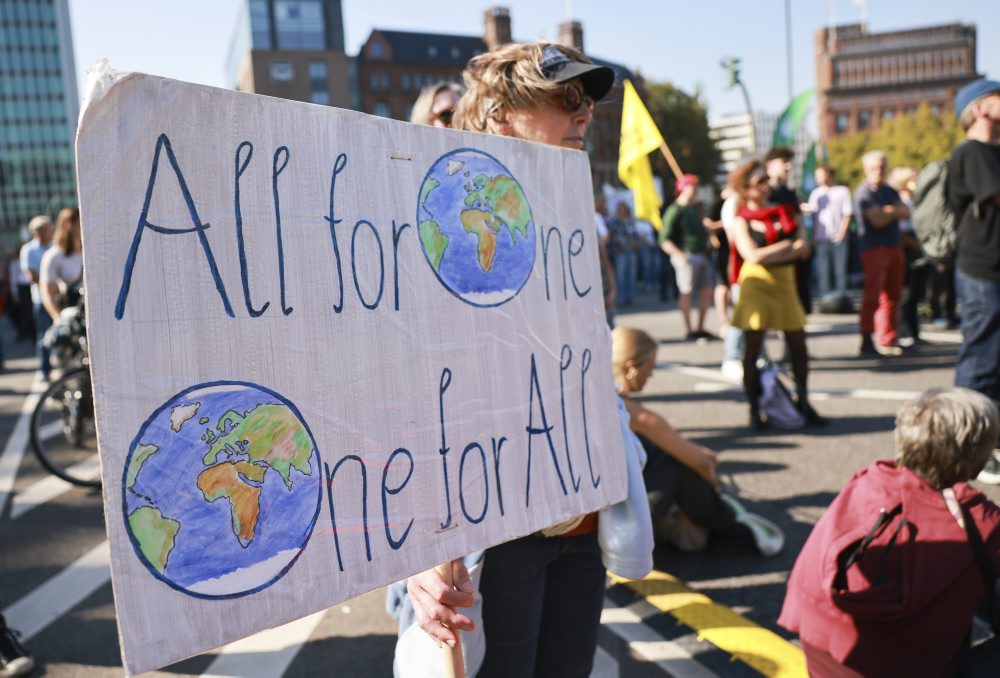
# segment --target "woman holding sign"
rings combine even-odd
[[[595,652],[606,577],[597,532],[597,514],[589,514],[525,537],[490,548],[485,553],[480,588],[486,644],[485,658],[478,676],[589,676]],[[467,89],[454,118],[457,128],[508,136],[573,149],[583,149],[595,102],[605,96],[613,85],[614,75],[609,68],[598,66],[570,47],[540,41],[532,44],[511,44],[472,59],[464,73]],[[453,646],[458,639],[454,630],[472,631],[472,619],[454,609],[473,606],[472,584],[460,559],[451,564],[454,585],[448,585],[434,569],[409,578],[408,589],[420,627],[435,639]]]

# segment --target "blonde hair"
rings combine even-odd
[[[551,46],[561,51],[572,60],[587,64],[593,63],[579,51],[571,47],[547,41],[538,41],[530,43],[511,43],[489,52],[472,57],[463,73],[466,91],[459,103],[453,123],[453,128],[477,131],[487,131],[487,119],[499,115],[504,111],[533,108],[542,105],[549,97],[562,90],[562,84],[550,80],[542,71],[543,49]]]
[[[62,209],[57,216],[56,227],[56,232],[54,238],[55,245],[65,254],[69,255],[78,253],[82,251],[82,243],[79,229],[73,229],[72,226],[78,226],[80,222],[80,213],[78,208],[72,207]]]
[[[975,478],[989,458],[1000,434],[1000,415],[995,404],[987,397],[975,391],[959,387],[942,387],[928,390],[914,400],[906,402],[897,413],[895,435],[898,465],[912,470],[938,490]]]
[[[434,120],[432,109],[434,101],[439,93],[443,91],[449,90],[455,94],[458,99],[462,99],[463,91],[459,85],[449,82],[441,81],[425,87],[420,92],[411,109],[410,122],[425,125],[431,125]]]
[[[642,330],[628,327],[618,326],[612,332],[612,370],[616,380],[620,380],[624,375],[629,362],[640,364],[654,358],[658,348],[658,344],[649,334]]]
[[[886,183],[890,186],[898,191],[905,190],[911,190],[909,186],[910,182],[914,180],[917,173],[913,168],[905,167],[895,167],[890,171]]]

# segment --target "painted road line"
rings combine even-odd
[[[652,628],[644,623],[645,619],[662,613],[646,600],[639,600],[625,607],[616,607],[614,603],[606,598],[601,617],[601,625],[622,639],[627,645],[632,656],[639,660],[655,665],[667,674],[676,678],[713,678],[717,675],[701,664],[686,650],[678,644],[664,638]]]
[[[263,631],[223,647],[216,658],[201,676],[205,678],[219,678],[233,676],[255,676],[255,678],[280,678],[294,659],[304,643],[308,641],[325,614],[324,610],[276,628]]]
[[[26,642],[110,580],[110,550],[108,542],[104,541],[85,555],[21,599],[3,610],[3,614],[11,627],[19,630]]]
[[[802,651],[773,632],[750,621],[689,587],[670,575],[659,571],[654,571],[643,580],[633,581],[612,577],[613,582],[626,585],[659,610],[669,614],[698,632],[699,638],[707,641],[769,678],[804,678],[808,675]]]
[[[941,332],[922,330],[920,333],[920,337],[925,340],[933,342],[961,344],[963,340],[963,335],[959,332]]]
[[[29,443],[30,417],[44,388],[43,382],[35,380],[27,396],[23,401],[20,413],[12,431],[0,455],[0,516],[6,506],[14,485],[15,479],[23,457]]]
[[[74,485],[60,478],[51,475],[28,486],[14,495],[11,506],[10,519],[14,520],[31,510],[52,500],[73,489]],[[99,455],[95,453],[87,459],[72,466],[66,471],[74,477],[85,480],[91,480],[100,476],[100,466]]]

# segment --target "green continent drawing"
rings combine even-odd
[[[432,191],[440,186],[440,182],[433,178],[427,178],[422,185],[420,191],[419,201],[421,205],[425,205],[429,195]]]
[[[161,573],[165,571],[169,556],[174,547],[176,537],[181,527],[179,522],[163,516],[159,509],[149,506],[144,506],[137,509],[128,515],[128,523],[132,534],[135,538],[143,555],[150,564]]]
[[[449,237],[443,233],[437,223],[430,220],[426,220],[419,223],[419,231],[421,242],[431,261],[432,266],[435,270],[439,270],[441,262],[449,243]]]
[[[500,223],[507,227],[512,241],[516,243],[516,236],[519,232],[524,239],[528,239],[528,227],[533,219],[526,199],[518,183],[511,177],[500,175],[490,178],[481,174],[472,179],[465,201],[466,207],[473,207],[478,202],[489,206],[498,229]]]
[[[290,469],[294,468],[304,475],[311,475],[310,461],[313,449],[308,435],[293,412],[285,406],[272,404],[259,404],[242,416],[231,409],[218,419],[217,429],[224,434],[213,440],[202,461],[206,467],[216,464],[220,454],[229,457],[236,451],[248,455],[250,462],[262,462],[279,474],[288,490],[292,489],[293,483],[290,477]]]
[[[158,445],[140,443],[134,448],[132,459],[127,469],[125,486],[126,490],[131,489],[134,485],[143,465],[151,456],[159,451]]]

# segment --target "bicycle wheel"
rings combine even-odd
[[[93,395],[89,367],[79,367],[65,373],[43,393],[32,414],[30,436],[31,446],[43,466],[53,474],[73,484],[86,487],[99,487],[101,482],[94,417]]]

